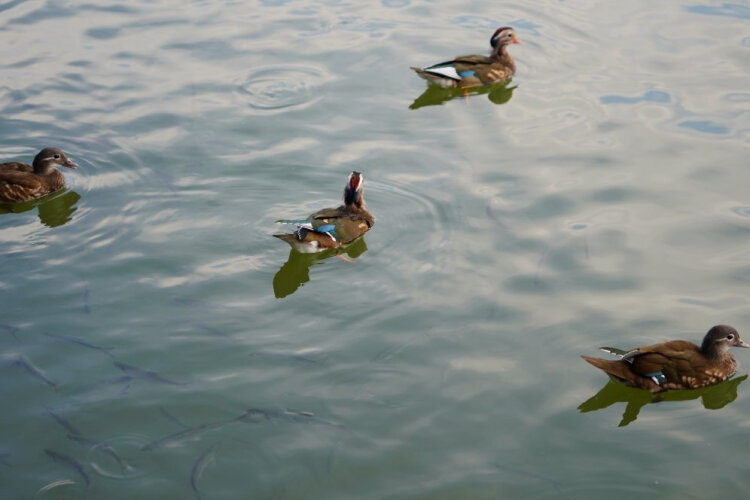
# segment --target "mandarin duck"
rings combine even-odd
[[[278,220],[282,223],[298,223],[297,231],[289,234],[278,234],[274,236],[290,244],[293,248],[302,253],[312,253],[330,249],[338,248],[355,240],[368,231],[374,224],[374,216],[366,209],[363,195],[364,191],[364,178],[360,172],[354,171],[349,176],[344,192],[344,204],[336,208],[324,208],[310,215],[307,220],[299,221]]]
[[[31,200],[42,197],[62,189],[65,183],[63,175],[56,167],[62,166],[68,168],[75,169],[79,166],[68,158],[63,151],[57,148],[43,148],[35,157],[32,165],[16,162],[0,163],[0,200],[10,202],[18,202]]]
[[[411,67],[419,76],[442,87],[448,88],[453,87],[465,88],[486,85],[509,79],[515,74],[515,63],[508,50],[508,44],[521,44],[516,35],[514,29],[510,27],[501,27],[495,31],[490,40],[492,51],[489,57],[482,55],[474,55],[460,56],[452,60],[433,65],[425,68]]]
[[[582,355],[586,361],[627,385],[656,392],[668,389],[696,389],[726,380],[734,374],[736,369],[736,361],[728,351],[730,347],[750,347],[743,341],[735,328],[727,325],[718,325],[711,328],[705,336],[700,347],[691,342],[683,340],[676,340],[637,348],[627,351],[603,346],[601,350],[618,356],[620,360],[608,360]]]

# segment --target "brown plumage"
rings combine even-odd
[[[311,214],[307,220],[303,222],[294,233],[286,234],[277,234],[273,236],[285,241],[297,250],[303,253],[311,253],[334,248],[338,248],[342,245],[350,243],[364,234],[374,225],[374,218],[365,206],[364,197],[364,179],[361,173],[353,171],[348,178],[344,193],[344,204],[336,208],[325,208]]]
[[[34,158],[32,165],[16,162],[0,163],[0,200],[8,202],[18,202],[36,199],[47,195],[59,190],[64,187],[65,181],[62,173],[58,171],[56,167],[61,166],[73,169],[77,168],[77,164],[67,158],[64,152],[56,148],[44,148]]]
[[[694,389],[714,384],[726,380],[736,372],[736,361],[728,351],[729,347],[750,347],[743,341],[735,328],[727,325],[718,325],[711,328],[706,334],[700,347],[688,341],[677,340],[641,347],[628,351],[605,347],[601,350],[620,356],[620,360],[608,360],[582,355],[582,359],[628,385],[655,392],[667,389]]]
[[[509,44],[520,44],[513,28],[509,27],[501,27],[495,31],[490,40],[492,51],[490,56],[474,55],[460,56],[452,60],[447,61],[424,68],[411,67],[419,76],[442,87],[456,87],[467,88],[496,83],[510,78],[514,75],[516,68],[515,63],[508,50]]]

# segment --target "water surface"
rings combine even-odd
[[[393,0],[369,3],[319,1],[74,3],[31,1],[1,4],[0,158],[29,161],[42,146],[61,146],[82,168],[66,175],[69,189],[46,200],[0,209],[0,364],[4,410],[0,417],[0,480],[8,498],[220,498],[671,498],[747,497],[745,450],[750,403],[743,377],[708,390],[659,399],[615,386],[578,357],[606,344],[627,347],[675,338],[698,340],[713,323],[730,323],[750,337],[750,199],[747,192],[750,121],[748,8],[743,4],[664,2],[511,4]],[[294,219],[339,202],[349,171],[364,172],[367,203],[377,220],[373,230],[343,255],[301,256],[273,237],[277,219]],[[426,85],[407,68],[485,50],[496,26],[514,25],[523,44],[512,48],[519,70],[510,85],[420,102]],[[749,370],[748,352],[737,352],[742,376]]]

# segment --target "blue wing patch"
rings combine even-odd
[[[333,224],[329,224],[327,225],[319,226],[316,230],[317,232],[324,233],[328,233],[332,235],[335,235],[335,225]]]
[[[475,75],[475,71],[473,70],[465,70],[458,73],[461,78],[463,78],[470,77]]]

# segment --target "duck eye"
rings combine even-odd
[[[725,337],[729,340],[733,340],[734,339],[734,335],[732,334],[730,334]]]
[[[55,154],[54,157],[54,159],[59,160],[61,158],[59,154]]]

